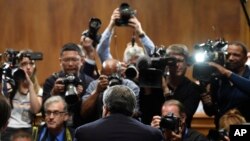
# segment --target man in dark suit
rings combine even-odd
[[[134,93],[131,89],[126,86],[120,85],[116,85],[111,87],[110,87],[104,92],[103,99],[103,118],[99,119],[95,121],[81,126],[77,128],[75,134],[74,141],[83,141],[87,140],[96,141],[127,141],[159,141],[163,140],[162,132],[158,129],[155,129],[147,125],[145,125],[136,120],[131,117],[135,109],[136,105],[136,98]]]

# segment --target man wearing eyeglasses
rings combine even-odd
[[[81,103],[81,98],[85,92],[85,90],[89,84],[93,79],[84,73],[80,72],[81,68],[85,66],[82,65],[85,63],[83,52],[79,46],[77,44],[73,43],[67,43],[62,47],[59,60],[60,60],[61,71],[55,73],[46,79],[46,80],[43,86],[43,101],[44,101],[48,98],[55,95],[59,95],[65,98],[66,101],[69,105],[69,114],[72,115],[72,121],[68,122],[69,123],[70,123],[72,127],[76,128],[82,124],[82,120],[79,111],[80,111]],[[71,88],[68,86],[72,86],[72,89],[68,89]],[[69,92],[71,92],[70,96]],[[71,99],[73,96],[73,100]]]
[[[67,108],[67,104],[64,99],[60,96],[52,96],[46,100],[44,104],[45,116],[45,122],[46,124],[41,127],[37,130],[34,127],[33,130],[33,140],[36,141],[72,141],[73,134],[73,130],[69,129],[65,124],[69,117],[68,114]]]

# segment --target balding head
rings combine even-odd
[[[105,61],[104,61],[102,65],[102,74],[106,75],[110,75],[114,73],[118,73],[119,75],[121,68],[121,63],[117,60],[113,59],[109,59]]]

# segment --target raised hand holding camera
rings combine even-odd
[[[129,4],[125,3],[122,3],[119,8],[120,18],[115,20],[115,24],[118,26],[124,26],[128,25],[130,18],[134,16],[135,15],[135,11],[131,8]]]

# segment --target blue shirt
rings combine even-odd
[[[52,140],[51,138],[51,134],[47,132],[49,131],[46,130],[48,130],[46,126],[45,128],[43,128],[41,135],[39,139],[39,141],[52,141]],[[57,135],[55,138],[55,140],[53,140],[54,141],[63,141],[65,137],[64,138],[65,133],[64,135],[65,131],[65,128],[63,128],[63,130],[58,134]],[[43,139],[46,138],[46,140]]]
[[[112,31],[108,28],[106,28],[104,32],[103,31],[102,36],[98,45],[97,46],[97,52],[100,58],[101,62],[103,62],[108,59],[111,59],[112,57],[110,50],[110,44],[112,35]],[[154,53],[155,47],[154,43],[151,40],[146,34],[144,37],[140,38],[140,40],[142,44],[145,48],[147,54],[150,55]]]
[[[248,123],[250,120],[250,114],[249,110],[250,104],[250,69],[247,65],[245,71],[242,76],[238,75],[239,74],[232,73],[232,74],[229,79],[227,78],[223,78],[216,84],[214,84],[215,90],[213,93],[213,98],[217,104],[218,110],[217,108],[217,112],[215,115],[215,122],[218,127],[218,122],[220,117],[229,110],[235,108],[237,108],[246,119]]]

